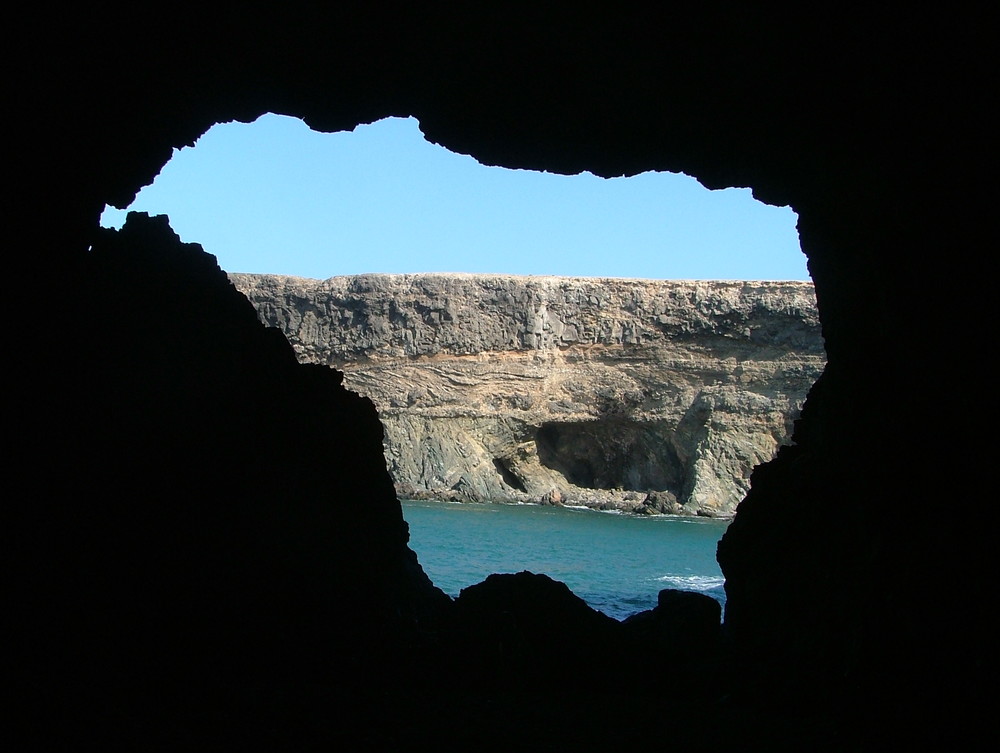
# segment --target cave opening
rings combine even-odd
[[[663,439],[674,430],[669,426],[651,426],[641,422],[615,418],[607,420],[563,423],[549,422],[542,425],[536,435],[536,444],[540,463],[545,467],[560,472],[572,485],[597,489],[619,489],[639,492],[677,490],[682,486],[683,465],[671,443]]]
[[[704,281],[808,280],[791,209],[761,205],[744,189],[709,192],[688,177],[656,172],[610,179],[488,167],[424,141],[415,119],[390,118],[345,134],[319,134],[294,119],[268,115],[253,123],[215,126],[191,149],[182,149],[128,209],[166,215],[184,241],[200,243],[229,272],[322,279],[355,276],[339,300],[337,320],[324,321],[324,308],[292,288],[282,289],[283,301],[307,301],[292,317],[250,295],[265,321],[284,330],[301,360],[325,363],[348,373],[344,384],[375,401],[387,430],[386,461],[404,499],[424,497],[423,502],[480,501],[533,502],[569,511],[606,510],[687,516],[683,530],[709,530],[711,560],[726,517],[716,489],[698,487],[692,479],[696,451],[739,410],[766,416],[801,363],[779,372],[757,404],[742,395],[772,376],[756,362],[754,353],[775,343],[767,328],[802,339],[800,328],[748,311],[716,311],[718,321],[747,330],[721,361],[737,363],[731,370],[714,364],[694,378],[689,367],[669,365],[676,379],[666,388],[643,375],[656,360],[648,351],[655,337],[674,337],[687,343],[679,361],[705,355],[690,343],[700,335],[718,341],[735,340],[727,330],[700,332],[666,304],[639,301],[645,293],[630,290],[610,321],[581,326],[571,318],[612,310],[609,280],[690,282],[672,304],[696,307],[720,303],[697,288]],[[526,277],[516,292],[491,282],[494,297],[462,307],[461,290],[439,280],[419,279],[419,295],[378,282],[377,274],[418,276],[430,272]],[[469,324],[469,310],[510,316],[513,322],[486,351],[477,351],[467,332],[448,338],[445,325]],[[686,564],[666,574],[652,561],[643,586],[652,600],[662,584],[686,577]],[[365,334],[336,348],[310,343],[310,337],[351,326]],[[432,579],[442,584],[417,537],[421,529],[409,516],[423,513],[404,504],[414,538],[411,543]],[[588,280],[570,312],[561,278]],[[760,457],[723,447],[719,462],[753,463]],[[721,595],[721,575],[714,572],[687,574]],[[553,378],[581,365],[598,373],[590,380]],[[645,332],[623,319],[638,310],[650,316]],[[466,422],[436,437],[433,420]],[[120,227],[123,213],[107,210],[102,224]],[[811,351],[809,367],[818,374],[822,355]],[[670,406],[672,420],[664,420],[653,405]],[[393,326],[399,331],[383,341],[373,335]],[[401,477],[419,467],[419,485]],[[340,145],[329,155],[319,145],[336,141]],[[666,439],[671,433],[692,439],[686,444]],[[586,569],[601,570],[590,551]],[[492,500],[496,488],[510,494]],[[685,507],[684,498],[705,498]]]
[[[508,462],[501,458],[495,458],[493,462],[496,469],[505,484],[513,489],[527,494],[527,489],[524,484],[508,466]]]

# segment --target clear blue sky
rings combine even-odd
[[[177,151],[153,184],[142,190],[130,209],[169,216],[171,225],[184,241],[200,243],[227,271],[288,274],[316,278],[358,273],[463,272],[675,279],[809,280],[791,209],[766,206],[754,200],[748,188],[709,191],[688,176],[666,173],[646,173],[628,178],[602,179],[587,173],[569,176],[482,166],[470,157],[456,154],[424,141],[416,119],[392,118],[335,135],[315,133],[296,119],[268,114],[252,124],[231,123],[214,126],[194,147]],[[105,227],[121,227],[126,212],[108,208],[101,219]]]

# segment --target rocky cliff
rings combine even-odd
[[[480,501],[510,501],[576,504],[631,512],[730,515],[748,490],[751,470],[787,442],[805,396],[826,363],[811,283],[794,282],[695,282],[442,274],[335,277],[324,281],[282,276],[230,274],[235,285],[248,296],[264,322],[283,330],[302,361],[329,365],[345,372],[345,385],[374,400],[384,426],[386,460],[400,495]]]

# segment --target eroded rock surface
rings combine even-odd
[[[384,427],[386,460],[400,495],[480,501],[509,501],[573,504],[632,512],[729,515],[748,490],[751,470],[787,442],[805,396],[826,363],[811,283],[797,282],[695,282],[475,275],[364,275],[315,280],[283,276],[230,274],[235,285],[249,297],[265,323],[283,330],[301,361],[329,365],[345,372],[345,385],[375,401]]]

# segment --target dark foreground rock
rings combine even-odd
[[[629,617],[623,622],[642,640],[659,643],[668,650],[679,652],[695,652],[708,656],[714,653],[721,635],[721,607],[718,601],[704,594],[670,589],[659,592],[657,607]]]
[[[57,469],[40,469],[32,484],[32,503],[17,510],[21,538],[16,549],[25,574],[17,593],[32,602],[43,599],[50,609],[21,613],[30,641],[18,657],[30,667],[35,692],[56,692],[74,708],[82,731],[101,722],[102,705],[123,716],[121,724],[158,724],[143,715],[162,700],[162,713],[204,701],[223,686],[255,688],[281,677],[368,673],[366,656],[379,645],[382,656],[391,656],[399,639],[450,602],[423,573],[407,543],[408,531],[381,456],[381,432],[372,403],[343,388],[340,374],[324,367],[299,365],[283,335],[260,324],[252,307],[200,246],[181,244],[164,219],[133,215],[120,232],[104,231],[81,261],[72,295],[74,316],[63,323],[65,367],[44,374],[51,389],[33,409],[44,433],[33,436],[38,451],[63,457]],[[281,442],[260,442],[260,431],[282,437]],[[346,643],[358,649],[348,658],[337,647]]]
[[[473,723],[510,738],[509,717],[524,714],[525,694],[539,693],[538,724],[549,715],[552,734],[569,734],[576,713],[562,693],[569,679],[595,697],[605,686],[643,677],[621,624],[589,607],[563,584],[534,574],[496,575],[453,600],[431,584],[407,544],[407,528],[381,453],[381,426],[371,401],[343,388],[341,373],[324,366],[299,364],[283,334],[260,323],[251,305],[199,245],[181,243],[165,219],[132,213],[121,231],[101,231],[80,271],[78,316],[65,324],[74,330],[73,369],[48,375],[62,387],[37,408],[58,415],[63,434],[46,437],[50,445],[69,437],[89,436],[59,473],[35,479],[35,503],[19,511],[19,530],[29,534],[16,551],[25,576],[17,586],[21,604],[45,598],[47,609],[23,611],[18,665],[31,677],[26,692],[62,721],[52,732],[61,743],[99,733],[109,721],[125,741],[143,742],[148,729],[168,728],[172,717],[201,721],[162,733],[164,747],[193,745],[199,735],[237,723],[244,728],[227,732],[238,745],[321,735],[378,747],[438,733],[439,703],[475,715]],[[382,729],[377,721],[386,698],[407,706],[398,712],[400,728]],[[75,484],[101,492],[84,500],[65,491]],[[303,722],[335,729],[285,729]],[[485,708],[469,709],[470,699],[483,699]]]

